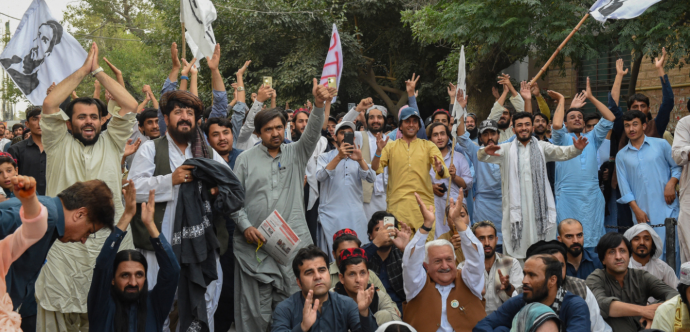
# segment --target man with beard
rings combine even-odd
[[[672,158],[671,146],[667,141],[661,138],[649,137],[645,134],[646,122],[646,117],[642,111],[631,110],[623,115],[626,135],[631,141],[616,155],[616,171],[621,197],[617,203],[628,204],[637,224],[649,222],[653,225],[663,225],[666,218],[677,218],[679,214],[679,206],[675,188],[679,181],[681,173],[681,169]],[[654,230],[661,238],[665,240],[665,227],[659,227]],[[660,259],[665,260],[666,249],[665,245],[659,250],[664,250]],[[676,248],[678,248],[678,240],[676,236]]]
[[[534,116],[534,128],[533,135],[540,141],[546,141],[551,142],[551,138],[546,136],[546,132],[549,128],[549,120],[545,114],[541,113],[535,113]],[[546,162],[547,174],[550,186],[553,192],[555,192],[555,172],[556,166],[555,162]]]
[[[602,236],[596,248],[599,257],[604,267],[595,271],[587,278],[586,283],[596,297],[602,316],[611,327],[614,332],[635,331],[650,327],[656,311],[661,303],[647,305],[648,298],[652,297],[666,301],[677,295],[677,291],[667,285],[647,271],[629,268],[629,261],[632,250],[630,242],[621,233],[611,232]]]
[[[122,182],[120,165],[127,140],[130,136],[135,122],[137,103],[124,87],[104,73],[98,62],[98,48],[94,42],[83,66],[57,85],[43,102],[43,112],[39,122],[42,133],[42,141],[46,156],[46,195],[53,196],[76,182],[97,179],[103,180],[112,191],[115,211],[115,219],[119,219],[123,212],[121,193]],[[38,303],[38,331],[52,331],[65,324],[69,330],[87,320],[87,291],[81,281],[85,278],[90,279],[97,255],[110,231],[104,230],[85,244],[56,244],[50,252],[36,284],[36,299]],[[108,130],[101,135],[101,115],[106,106],[99,100],[87,97],[73,99],[64,112],[58,107],[90,72],[121,106],[119,113],[113,115]],[[131,236],[126,236],[123,241],[122,249],[133,249]]]
[[[0,122],[0,148],[3,148],[6,144],[11,143],[11,140],[7,138],[7,135],[10,134],[9,130],[6,130],[6,125],[4,122]]]
[[[581,109],[585,104],[584,100],[575,98],[569,109],[564,112],[565,98],[557,92],[549,91],[549,95],[559,103],[554,114],[552,139],[553,143],[559,146],[567,146],[572,145],[575,138],[585,137],[589,143],[578,158],[565,161],[556,162],[556,179],[554,196],[556,201],[557,222],[567,219],[576,219],[581,223],[584,230],[584,249],[593,253],[595,247],[602,235],[606,232],[604,227],[605,207],[605,200],[599,185],[597,152],[609,131],[613,127],[614,115],[605,105],[593,96],[588,77],[584,95],[596,108],[602,114],[603,119],[599,121],[592,131],[585,133],[584,113]]]
[[[379,174],[383,173],[387,166],[390,182],[387,187],[387,210],[408,224],[415,231],[422,226],[421,215],[418,209],[414,207],[414,195],[419,193],[426,204],[433,205],[434,199],[432,180],[428,173],[434,168],[436,179],[448,178],[450,175],[444,162],[442,154],[435,144],[427,140],[418,138],[417,134],[421,126],[422,120],[418,110],[412,107],[408,107],[403,110],[399,119],[399,129],[403,137],[388,144],[383,139],[380,132],[377,136],[377,147],[375,155],[372,161],[372,167]],[[433,239],[434,233],[430,232],[428,238]],[[433,223],[431,228],[436,228]]]
[[[679,191],[680,209],[678,220],[678,236],[680,244],[681,262],[686,262],[690,260],[690,166],[690,116],[685,116],[677,122],[675,132],[674,141],[672,147],[672,153],[674,161],[682,168],[681,178]],[[690,107],[690,98],[686,106]]]
[[[63,32],[63,28],[57,21],[49,20],[38,27],[38,32],[36,37],[32,42],[32,47],[27,55],[22,59],[20,56],[14,55],[10,58],[0,59],[2,66],[7,69],[7,73],[11,76],[19,89],[27,96],[33,93],[40,83],[38,79],[38,71],[45,60],[52,52],[55,46],[60,43]]]
[[[514,131],[517,138],[512,142],[489,146],[482,148],[477,152],[479,161],[499,164],[501,168],[501,182],[503,215],[502,226],[504,234],[510,234],[510,237],[504,237],[505,253],[517,259],[524,259],[526,250],[529,245],[540,240],[550,240],[556,238],[556,215],[554,199],[550,188],[547,184],[547,176],[545,163],[549,161],[563,161],[577,157],[587,145],[587,138],[581,137],[577,140],[573,137],[574,145],[565,147],[554,145],[548,142],[538,141],[532,134],[532,114],[525,112],[521,112],[512,117]]]
[[[562,242],[567,247],[566,264],[566,275],[576,277],[585,280],[594,270],[603,268],[599,258],[588,250],[583,250],[584,238],[584,234],[582,225],[577,219],[565,219],[558,224],[558,241]]]
[[[300,247],[294,248],[292,254],[313,243],[305,220],[304,191],[304,176],[307,163],[321,137],[320,132],[324,119],[324,108],[326,100],[332,99],[337,90],[319,85],[314,78],[312,92],[315,98],[314,110],[301,138],[297,143],[283,144],[286,120],[278,109],[267,109],[257,113],[255,134],[261,136],[261,143],[240,154],[236,161],[235,172],[242,186],[246,189],[245,206],[238,212],[233,214],[236,224],[233,240],[233,247],[237,260],[235,268],[235,323],[238,331],[265,331],[271,319],[272,307],[298,290],[295,274],[290,268],[282,265],[257,246],[266,241],[257,228],[274,210],[278,212],[301,240]],[[328,275],[328,267],[324,271]]]
[[[503,92],[493,106],[487,119],[497,121],[499,132],[499,138],[498,142],[504,142],[511,138],[515,133],[515,131],[510,129],[513,117],[517,112],[525,112],[525,102],[519,93],[515,89],[510,81],[510,76],[506,74],[503,74],[498,77],[498,83],[503,85]],[[504,105],[509,91],[511,94],[510,101],[512,105]],[[528,113],[530,113],[532,109],[528,109]]]
[[[177,90],[165,93],[161,99],[161,111],[165,119],[167,130],[165,134],[159,138],[148,141],[141,145],[134,158],[128,177],[140,191],[137,197],[137,202],[145,202],[148,198],[148,191],[155,190],[156,206],[155,223],[161,233],[172,239],[180,185],[193,180],[192,170],[195,166],[183,165],[188,158],[210,158],[227,166],[227,162],[213,148],[205,144],[203,134],[196,124],[204,108],[200,99],[188,91]],[[147,274],[150,289],[155,286],[158,273],[156,254],[153,247],[148,240],[148,232],[140,223],[133,223],[132,230],[134,245],[145,255],[149,268]],[[216,257],[217,263],[218,279],[210,282],[206,288],[206,311],[210,328],[213,332],[213,315],[217,307],[223,276],[220,263]],[[225,252],[228,244],[222,235],[226,231],[224,219],[221,229],[214,219],[216,231],[220,240],[221,254]]]
[[[479,146],[473,143],[464,123],[464,119],[461,116],[458,120],[457,135],[457,141],[460,148],[466,155],[470,157],[470,161],[474,167],[475,173],[473,181],[473,194],[474,206],[472,220],[479,221],[485,220],[490,221],[496,226],[497,232],[497,243],[496,252],[503,253],[502,219],[501,196],[501,167],[495,164],[478,161],[477,153],[481,147],[495,145],[498,143],[499,138],[498,127],[496,121],[487,119],[481,122],[478,129],[479,137]],[[465,107],[467,103],[467,99],[463,97],[462,91],[460,91],[458,101],[461,107]]]
[[[366,229],[366,218],[361,203],[363,181],[373,183],[375,179],[375,172],[363,161],[362,152],[359,148],[344,141],[345,133],[355,134],[355,123],[343,121],[335,129],[335,136],[338,149],[319,155],[316,170],[316,178],[320,184],[320,204],[318,209],[319,219],[318,244],[326,253],[332,245],[332,237],[336,232],[348,226],[363,235]]]
[[[37,106],[31,106],[26,112],[26,124],[31,133],[30,137],[10,147],[8,151],[17,162],[18,174],[28,176],[35,178],[37,182],[36,187],[38,195],[45,195],[46,191],[46,153],[43,148],[42,137],[42,133],[40,125],[41,113],[41,107]]]
[[[375,289],[373,285],[367,289],[361,288],[357,291],[356,302],[346,295],[342,295],[336,292],[329,291],[330,275],[327,267],[328,261],[328,255],[313,244],[299,250],[292,261],[292,267],[299,290],[277,305],[273,313],[272,332],[303,331],[360,332],[374,332],[378,326],[375,318],[370,307],[374,298]],[[319,100],[315,99],[314,112],[318,112]]]
[[[465,259],[465,266],[461,271],[456,268],[454,248],[448,240],[434,240],[425,244],[429,232],[435,221],[434,208],[425,204],[419,195],[415,193],[416,200],[423,218],[423,224],[404,250],[403,259],[403,278],[407,303],[404,309],[403,320],[419,331],[458,332],[469,332],[486,314],[481,303],[485,277],[480,249],[481,244],[470,230],[460,216],[464,208],[462,203],[451,200],[449,211],[449,222],[453,222],[461,238],[461,243]]]
[[[256,145],[260,140],[260,136],[253,134],[256,130],[254,122],[257,113],[263,109],[264,104],[275,92],[275,90],[267,86],[261,85],[258,90],[258,92],[254,100],[251,108],[243,119],[244,122],[240,128],[239,132],[236,137],[236,145],[235,147],[245,151]]]
[[[596,299],[591,291],[587,286],[585,280],[574,277],[568,277],[565,272],[566,264],[565,256],[567,251],[565,245],[557,241],[554,240],[550,241],[539,241],[528,248],[527,256],[529,257],[542,254],[551,255],[557,259],[562,265],[563,289],[584,299],[588,306],[591,326],[591,331],[610,332],[611,328],[606,323],[600,313],[599,307]]]
[[[355,108],[351,110],[343,117],[343,121],[351,121],[357,118],[358,114],[364,113],[366,124],[366,133],[355,131],[355,143],[361,147],[363,157],[365,162],[370,165],[376,154],[377,146],[377,137],[380,132],[383,139],[383,131],[385,127],[385,122],[388,115],[388,111],[385,107],[373,104],[372,98],[364,98]],[[377,211],[385,211],[387,208],[386,187],[388,183],[388,173],[386,169],[382,174],[377,174],[375,182],[372,184],[362,181],[363,191],[362,199],[366,220],[370,220]]]
[[[477,121],[477,116],[473,113],[467,113],[467,116],[465,120],[465,124],[466,130],[469,134],[469,138],[476,144],[479,145],[478,138],[478,129],[476,125]]]
[[[210,146],[221,156],[231,169],[234,168],[236,159],[243,150],[233,148],[233,143],[232,124],[228,118],[209,118],[207,122],[204,125],[204,132],[208,140]]]
[[[587,303],[580,297],[563,289],[562,264],[553,255],[545,254],[532,256],[525,261],[523,283],[522,288],[523,294],[511,298],[495,311],[477,324],[472,331],[477,332],[508,331],[511,327],[514,318],[525,305],[531,303],[541,303],[551,308],[560,317],[560,331],[575,332],[589,332],[591,323]]]
[[[105,242],[96,261],[88,297],[89,329],[93,331],[113,332],[128,331],[136,332],[161,331],[174,300],[181,268],[170,245],[164,235],[160,234],[154,222],[155,202],[154,191],[149,192],[148,203],[142,203],[142,215],[141,220],[150,235],[149,239],[156,253],[157,262],[160,269],[156,285],[149,292],[146,275],[148,267],[145,257],[138,250],[118,250],[129,225],[137,210],[136,191],[131,180],[125,190],[125,211],[115,228]]]
[[[434,178],[434,170],[430,170],[430,175],[433,185],[435,212],[436,216],[435,233],[435,239],[451,230],[444,216],[446,208],[447,195],[450,194],[452,199],[461,201],[466,203],[463,193],[472,187],[472,176],[469,165],[465,157],[462,153],[451,153],[452,146],[451,137],[451,132],[448,126],[442,122],[433,122],[427,129],[427,136],[438,148],[443,156],[445,165],[448,165],[451,180]]]
[[[293,141],[298,141],[305,129],[309,119],[309,111],[305,109],[300,109],[293,114],[293,120],[291,124],[292,130],[292,137]]]
[[[629,228],[623,235],[631,242],[632,248],[632,258],[629,263],[629,267],[632,268],[644,270],[650,273],[671,287],[675,289],[678,285],[678,279],[673,269],[665,262],[659,259],[662,250],[658,249],[663,247],[663,241],[649,225],[645,223],[641,223]]]
[[[472,225],[472,230],[477,239],[482,243],[484,255],[485,277],[485,292],[484,296],[486,301],[485,311],[488,316],[499,308],[503,303],[512,297],[514,292],[520,288],[524,275],[519,261],[509,256],[500,254],[495,251],[498,239],[496,235],[497,231],[493,223],[489,221],[482,221]],[[463,262],[458,265],[458,269],[462,269],[466,263]]]

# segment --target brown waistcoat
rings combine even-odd
[[[456,332],[471,332],[475,325],[486,316],[484,304],[471,291],[464,283],[461,274],[461,270],[458,269],[455,281],[455,287],[450,291],[446,304],[447,320]],[[404,311],[403,317],[405,322],[411,325],[418,331],[435,331],[440,327],[442,310],[441,302],[442,298],[440,292],[435,288],[436,284],[427,276],[427,281],[423,288],[417,296],[408,302],[404,303],[403,309]],[[458,307],[452,308],[453,301],[458,301]]]

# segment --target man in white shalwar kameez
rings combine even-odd
[[[690,240],[690,147],[690,116],[686,116],[678,122],[676,126],[674,139],[672,147],[672,156],[677,165],[682,167],[679,195],[680,211],[678,219],[678,237],[680,245],[680,254],[682,263],[690,261],[690,247],[688,244]],[[687,105],[690,106],[690,99]]]
[[[554,240],[556,236],[556,213],[553,195],[547,178],[545,162],[554,161],[565,161],[580,155],[587,144],[587,138],[581,137],[574,141],[574,146],[557,146],[545,141],[539,141],[531,135],[533,119],[531,113],[521,112],[515,114],[512,118],[513,129],[517,138],[512,142],[483,148],[478,151],[478,160],[501,165],[502,208],[503,212],[502,224],[504,247],[504,253],[512,257],[523,260],[526,258],[526,251],[529,246],[540,240]],[[563,107],[562,102],[557,107]]]

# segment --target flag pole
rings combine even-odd
[[[446,206],[449,206],[450,202],[451,192],[451,183],[452,179],[450,176],[448,182],[447,191]],[[451,154],[450,163],[453,164],[454,156],[456,141],[456,137],[453,137],[453,144],[451,150]],[[452,221],[448,221],[448,223],[450,226],[453,235],[457,234],[454,223]],[[444,210],[444,225],[446,224],[447,220],[447,216]],[[460,199],[460,195],[459,194],[458,199]]]
[[[185,23],[181,21],[182,42],[182,54],[181,58],[187,59],[186,58],[186,44],[185,27]]]
[[[530,85],[534,84],[537,80],[548,68],[552,62],[559,53],[576,32],[580,29],[581,26],[584,22],[589,16],[589,12],[588,12],[560,45],[549,59],[540,70],[534,78],[530,81]]]

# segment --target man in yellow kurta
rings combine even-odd
[[[421,117],[418,110],[411,107],[402,109],[399,121],[399,129],[404,137],[386,144],[381,134],[377,134],[377,150],[371,165],[378,175],[383,172],[385,167],[388,167],[387,201],[388,211],[407,224],[415,231],[423,225],[423,218],[413,193],[417,192],[427,206],[434,206],[434,196],[431,178],[428,173],[432,167],[436,170],[436,179],[446,178],[450,176],[443,159],[441,152],[433,142],[417,138],[417,133],[421,125]],[[426,230],[431,234],[435,234],[430,230]]]

